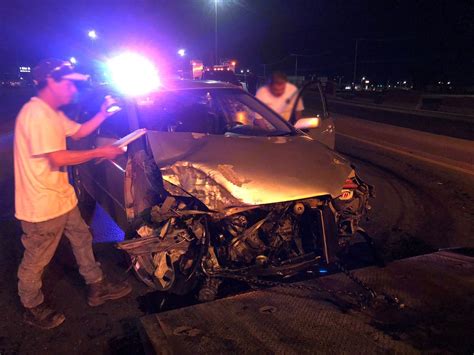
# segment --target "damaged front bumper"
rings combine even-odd
[[[127,164],[125,189],[127,216],[132,222],[127,241],[119,243],[118,247],[130,255],[133,267],[139,277],[149,286],[155,289],[181,293],[190,291],[201,278],[216,277],[225,272],[241,273],[245,270],[257,276],[290,276],[321,262],[331,263],[342,248],[359,229],[359,224],[369,209],[369,198],[373,197],[373,189],[358,177],[345,159],[324,148],[318,150],[319,155],[305,157],[298,153],[310,143],[303,137],[233,138],[227,142],[225,137],[184,134],[180,137],[172,136],[178,143],[170,141],[159,132],[152,132],[148,139],[149,149],[136,152]],[[261,153],[281,155],[269,163],[264,154],[252,154],[257,150]],[[222,152],[224,141],[227,153]]]

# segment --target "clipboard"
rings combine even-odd
[[[142,129],[138,129],[131,133],[115,141],[112,145],[117,147],[121,149],[125,152],[127,151],[127,146],[147,133],[147,129],[143,128]],[[99,158],[94,164],[98,164],[105,160],[104,158]]]
[[[122,149],[126,148],[127,145],[133,142],[141,137],[146,134],[147,130],[146,128],[142,128],[136,130],[129,134],[115,141],[112,145],[116,146]]]

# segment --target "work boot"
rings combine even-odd
[[[37,327],[43,329],[51,329],[57,327],[62,324],[65,320],[64,314],[55,311],[43,303],[33,308],[25,308],[24,321],[29,324]]]
[[[113,300],[121,298],[129,294],[132,290],[129,284],[125,282],[112,283],[105,279],[103,280],[89,285],[88,302],[89,306],[93,307],[101,305],[108,300]]]

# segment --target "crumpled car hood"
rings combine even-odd
[[[345,159],[321,144],[305,136],[273,137],[223,136],[189,133],[175,133],[147,131],[147,140],[155,161],[161,171],[164,180],[179,187],[197,198],[212,210],[222,210],[230,207],[266,204],[303,199],[323,195],[338,196],[345,181],[352,169]]]

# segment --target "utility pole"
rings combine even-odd
[[[296,77],[298,76],[298,55],[295,55],[295,79],[296,81]]]
[[[352,89],[355,90],[356,81],[357,69],[357,65],[358,49],[358,45],[359,39],[356,39],[355,48],[354,61],[353,78],[352,85]]]
[[[355,88],[356,81],[357,75],[357,70],[358,50],[358,45],[359,41],[374,42],[387,42],[402,41],[406,41],[413,40],[413,38],[387,38],[379,39],[361,38],[357,38],[355,44],[354,62],[353,77],[353,81],[352,85],[354,90]]]

